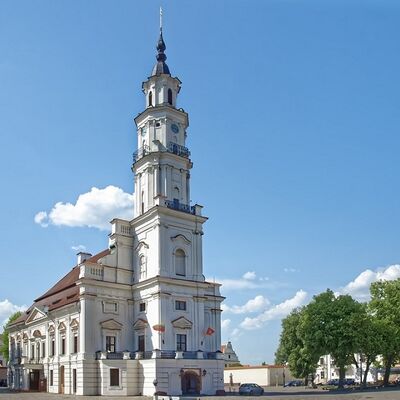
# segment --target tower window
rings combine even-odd
[[[153,105],[152,96],[152,91],[149,92],[148,100],[149,106],[152,106]]]
[[[170,89],[168,89],[168,102],[171,106],[172,104],[172,90]]]
[[[138,351],[140,352],[144,352],[145,350],[145,336],[143,335],[138,335]]]
[[[114,353],[116,350],[116,337],[114,336],[106,336],[106,351],[109,352]]]
[[[186,274],[186,256],[184,251],[180,249],[179,249],[175,251],[175,271],[176,275],[185,276]]]

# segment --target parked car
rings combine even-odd
[[[290,387],[294,386],[292,387],[304,386],[304,382],[301,380],[293,380],[286,382],[284,385],[284,387]]]
[[[339,384],[339,379],[332,379],[327,381],[327,385],[331,385],[336,386]]]
[[[258,385],[254,383],[244,383],[246,384],[241,384],[239,388],[239,394],[242,395],[251,395],[249,396],[256,395],[260,395],[264,394],[264,389]]]
[[[345,378],[344,381],[344,385],[354,385],[356,384],[355,379],[351,378]]]

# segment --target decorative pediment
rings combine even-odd
[[[32,334],[32,336],[36,338],[40,338],[42,336],[40,330],[38,330],[36,329]]]
[[[78,323],[77,319],[73,319],[70,324],[70,326],[71,330],[75,331],[79,329],[79,321]]]
[[[23,336],[23,341],[28,341],[29,338],[28,337],[27,333],[24,333]]]
[[[28,318],[26,320],[26,324],[28,324],[31,322],[39,320],[47,317],[47,315],[41,310],[35,307],[29,314]]]
[[[179,234],[173,237],[171,237],[171,240],[176,241],[180,241],[186,243],[184,244],[189,244],[192,242],[182,234]]]
[[[55,329],[54,325],[50,325],[48,329],[49,336],[50,335],[54,335],[55,331]]]
[[[65,331],[66,329],[66,325],[62,322],[60,322],[58,326],[58,330],[61,331]]]
[[[134,330],[142,330],[148,327],[148,322],[145,320],[140,318],[138,319],[137,319],[133,325]]]
[[[21,335],[19,334],[17,334],[16,339],[18,343],[21,339]]]
[[[149,248],[148,244],[147,244],[143,241],[139,241],[139,242],[136,247],[135,250],[138,251],[143,247],[147,249]]]
[[[191,329],[193,324],[193,323],[183,316],[171,321],[172,325],[174,328],[185,329]]]
[[[100,323],[100,324],[103,329],[112,330],[121,330],[123,325],[117,321],[113,319],[111,319],[101,322]]]

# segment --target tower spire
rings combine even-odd
[[[157,44],[157,48],[156,46],[157,52],[156,59],[157,61],[153,68],[152,72],[152,76],[157,75],[163,74],[167,74],[170,75],[169,67],[168,66],[165,62],[167,58],[165,54],[166,46],[163,37],[163,33],[162,31],[163,25],[162,26],[163,21],[162,16],[163,18],[163,12],[161,6],[160,8],[160,31],[159,38]]]

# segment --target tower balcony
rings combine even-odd
[[[135,163],[140,159],[149,154],[155,152],[168,152],[185,158],[189,158],[190,156],[190,152],[187,147],[177,144],[173,142],[169,142],[167,148],[163,147],[160,151],[160,149],[155,150],[151,150],[150,146],[146,145],[141,147],[135,152],[133,154],[133,163]]]
[[[176,210],[188,213],[193,215],[196,213],[195,206],[191,206],[186,204],[180,203],[178,199],[173,199],[172,201],[170,200],[165,200],[165,203],[166,207]]]

